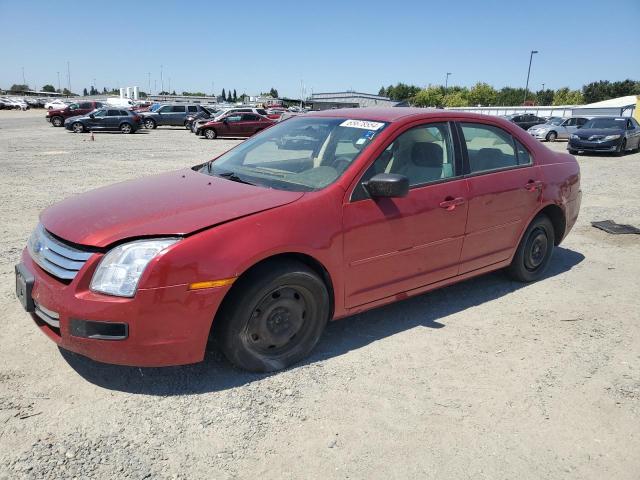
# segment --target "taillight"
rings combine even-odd
[[[140,121],[141,117],[138,115],[134,115],[133,118],[135,122]]]

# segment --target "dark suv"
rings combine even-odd
[[[92,101],[83,102],[73,103],[61,109],[52,109],[47,111],[46,120],[56,127],[60,127],[64,125],[66,119],[70,117],[88,114],[92,111],[103,106],[102,102]]]
[[[535,125],[543,124],[547,121],[545,119],[538,117],[532,114],[513,114],[502,117],[526,130]]]
[[[192,114],[196,114],[202,112],[208,113],[206,109],[203,106],[194,104],[167,104],[169,105],[164,105],[154,112],[141,112],[141,114],[144,126],[149,129],[153,129],[163,125],[174,126],[184,126],[187,115]]]
[[[137,129],[142,128],[142,120],[139,114],[128,110],[122,107],[109,106],[105,108],[101,108],[86,115],[82,115],[68,118],[64,123],[65,129],[80,133],[88,131],[106,131],[110,130],[115,131],[120,131],[126,134],[134,133]]]

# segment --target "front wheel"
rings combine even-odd
[[[623,156],[626,152],[626,139],[623,139],[620,143],[615,153],[616,153],[617,156]]]
[[[120,125],[120,131],[125,134],[129,134],[133,132],[133,129],[130,123],[124,123]]]
[[[51,119],[51,122],[54,127],[59,127],[63,126],[64,122],[64,120],[63,118],[59,116],[56,116]]]
[[[296,261],[289,260],[268,262],[256,268],[238,281],[231,291],[214,323],[214,336],[228,360],[235,365],[246,370],[261,372],[279,370],[299,361],[307,356],[317,343],[328,321],[330,304],[327,287],[319,276],[305,265]]]
[[[215,130],[213,129],[207,129],[204,131],[204,135],[207,139],[212,140],[216,138],[217,136],[217,134]]]
[[[73,132],[76,133],[83,133],[85,129],[84,128],[83,124],[79,122],[75,122],[72,126]]]
[[[525,232],[517,249],[511,264],[507,269],[507,271],[511,277],[520,282],[532,282],[541,278],[546,270],[550,261],[553,252],[555,235],[553,225],[550,220],[546,215],[538,215],[531,223]]]
[[[156,122],[152,119],[146,119],[145,118],[144,123],[145,128],[149,129],[153,129],[157,128]]]
[[[552,131],[547,134],[546,139],[549,142],[555,142],[555,141],[557,138],[557,133],[554,131]]]

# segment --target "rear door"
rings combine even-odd
[[[461,258],[460,274],[471,271],[508,259],[517,245],[521,233],[530,217],[537,209],[541,201],[541,192],[544,186],[541,180],[538,167],[534,164],[530,152],[508,132],[496,126],[481,123],[461,122],[459,127],[462,143],[469,194],[468,202],[469,212]]]
[[[235,113],[228,116],[222,121],[220,136],[239,136],[242,129],[242,113]]]
[[[121,115],[120,111],[115,109],[108,109],[107,112],[104,127],[111,130],[118,128]]]
[[[348,308],[368,303],[430,284],[456,275],[463,241],[467,214],[467,181],[462,177],[459,151],[456,147],[455,135],[450,123],[420,124],[404,130],[391,141],[362,177],[343,209],[345,270],[345,303]],[[378,173],[394,173],[408,176],[410,185],[409,195],[402,198],[370,198],[363,184]],[[348,153],[345,146],[336,146],[335,155],[338,159]]]
[[[186,115],[186,105],[173,105],[171,108],[171,113],[169,117],[169,121],[168,125],[177,126],[182,126],[184,122]]]
[[[259,116],[255,114],[251,113],[243,113],[242,116],[241,126],[242,136],[251,136],[259,129],[261,124]]]

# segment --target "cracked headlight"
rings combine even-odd
[[[163,239],[140,240],[127,243],[118,246],[109,251],[101,260],[92,278],[90,286],[90,290],[110,295],[125,297],[133,297],[137,290],[138,283],[148,264],[151,260],[159,255],[167,248],[177,242],[180,238],[161,238]]]

